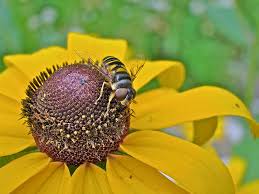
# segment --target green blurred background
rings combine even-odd
[[[122,38],[127,40],[135,54],[150,59],[177,59],[182,61],[186,64],[187,78],[184,89],[207,84],[220,86],[229,89],[243,99],[252,110],[255,116],[259,117],[259,0],[126,0],[115,0],[111,1],[93,0],[76,0],[72,1],[44,0],[0,0],[0,57],[6,54],[19,53],[30,53],[44,47],[51,45],[65,46],[67,33],[71,31],[94,34],[100,36],[112,38]],[[238,120],[231,119],[227,120],[228,132],[224,141],[215,146],[225,151],[224,145],[230,149],[229,153],[236,154],[245,158],[249,165],[244,182],[259,178],[259,141],[252,138],[248,131],[248,127]],[[1,61],[0,68],[5,68]]]

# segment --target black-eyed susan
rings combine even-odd
[[[243,116],[250,121],[255,136],[259,134],[257,125],[243,103],[236,97],[230,93],[220,88],[206,86],[179,93],[177,91],[184,81],[184,68],[181,63],[173,61],[146,61],[144,66],[134,81],[134,87],[137,91],[154,78],[159,82],[160,88],[139,94],[135,98],[136,104],[132,103],[131,108],[134,112],[134,117],[130,117],[129,107],[123,107],[115,97],[111,103],[108,115],[106,117],[108,98],[112,89],[106,88],[103,92],[102,98],[96,105],[104,78],[100,72],[93,68],[93,62],[100,61],[106,56],[115,56],[124,62],[128,69],[132,68],[133,61],[126,61],[127,42],[120,40],[102,39],[84,35],[70,34],[68,38],[68,48],[52,47],[44,49],[30,55],[19,55],[7,56],[3,59],[8,68],[0,74],[0,119],[0,156],[6,156],[36,145],[38,153],[29,153],[8,163],[0,169],[0,183],[1,193],[90,193],[94,194],[105,193],[123,194],[132,193],[164,193],[229,194],[234,193],[233,181],[227,169],[217,157],[196,145],[164,133],[158,130],[177,124],[193,121],[196,134],[205,141],[212,136],[218,116],[231,115]],[[71,177],[67,165],[79,166]],[[98,165],[100,161],[107,164],[102,169]],[[86,59],[90,56],[92,60],[81,61],[81,56]],[[174,179],[170,181],[161,173]],[[21,120],[21,111],[25,119]],[[81,53],[76,56],[75,52]]]

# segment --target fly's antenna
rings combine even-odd
[[[143,68],[145,64],[145,60],[144,63],[142,65],[138,66],[136,66],[136,67],[131,69],[130,71],[130,75],[133,82],[134,81],[138,74]]]
[[[137,58],[138,59],[134,62],[138,65],[133,66],[130,70],[130,74],[132,81],[133,82],[136,78],[138,74],[143,68],[147,60],[146,59],[144,56],[145,55],[138,55]]]

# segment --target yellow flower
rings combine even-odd
[[[137,104],[130,104],[135,113],[130,122],[130,128],[135,129],[122,140],[119,146],[120,153],[109,153],[106,159],[106,171],[91,162],[82,164],[76,169],[71,178],[66,162],[72,160],[70,154],[60,161],[54,161],[51,157],[41,152],[27,154],[15,160],[0,168],[0,182],[1,194],[10,193],[111,193],[117,194],[140,193],[189,193],[206,194],[210,193],[217,194],[233,194],[234,190],[232,179],[226,168],[217,157],[196,145],[158,131],[160,129],[187,122],[194,121],[194,128],[197,136],[201,137],[202,141],[207,141],[213,134],[217,121],[217,116],[232,115],[244,117],[250,122],[254,135],[259,136],[258,127],[243,103],[236,97],[227,91],[219,88],[206,86],[179,93],[177,91],[184,81],[184,69],[181,63],[173,61],[146,61],[144,67],[134,81],[134,87],[137,91],[150,81],[155,78],[160,82],[160,88],[137,95],[135,99]],[[127,50],[127,43],[122,40],[115,40],[96,38],[86,35],[69,34],[67,48],[53,47],[41,50],[33,54],[7,56],[3,59],[8,68],[0,74],[0,156],[10,155],[35,145],[34,138],[29,133],[29,129],[20,118],[21,108],[20,101],[26,98],[25,90],[31,80],[47,67],[65,62],[70,63],[81,60],[80,56],[74,54],[77,52],[85,58],[89,56],[94,60],[100,60],[109,55],[115,56],[125,62],[127,68],[131,68],[134,61],[126,61],[125,55]],[[36,135],[37,145],[46,142],[45,147],[49,152],[48,145],[53,144],[53,139],[39,139]],[[64,151],[70,151],[66,146],[61,151],[59,141],[55,146],[59,151],[57,155]],[[160,172],[172,177],[175,181],[168,181]],[[46,119],[55,119],[46,115]],[[73,141],[68,133],[66,137]],[[121,151],[128,154],[121,155]],[[74,157],[77,153],[71,153]]]
[[[259,193],[259,180],[255,180],[251,182],[241,185],[241,182],[243,177],[245,173],[246,167],[246,162],[241,158],[234,156],[236,157],[232,157],[228,164],[228,167],[231,174],[233,178],[234,182],[236,186],[237,194],[255,194]]]

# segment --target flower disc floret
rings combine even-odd
[[[118,149],[120,143],[128,132],[130,115],[129,108],[121,105],[114,97],[107,112],[107,104],[112,91],[110,87],[105,87],[100,99],[96,104],[96,101],[100,95],[101,87],[106,78],[99,70],[99,67],[88,61],[60,67],[56,66],[43,72],[32,81],[28,87],[27,92],[27,98],[22,101],[22,112],[27,121],[38,148],[54,160],[76,165],[86,162],[91,162],[96,163],[105,160],[108,154]]]

